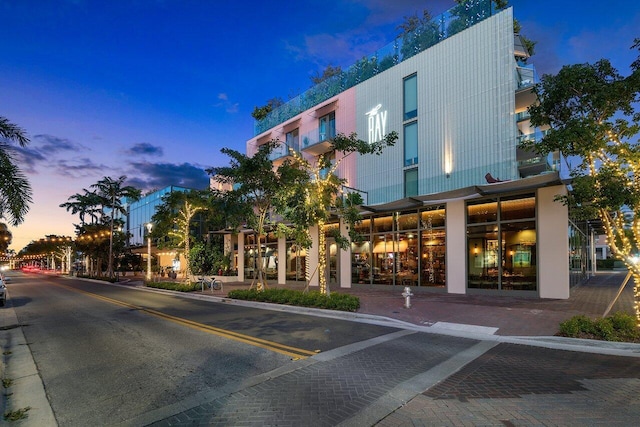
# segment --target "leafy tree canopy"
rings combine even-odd
[[[540,141],[529,141],[525,147],[543,154],[557,150],[567,157],[572,179],[572,191],[562,199],[582,218],[591,219],[600,218],[603,224],[613,255],[624,263],[634,275],[637,317],[640,324],[640,266],[636,264],[634,257],[640,245],[640,149],[638,143],[638,134],[640,130],[640,113],[636,110],[640,97],[640,57],[631,66],[632,73],[625,78],[605,58],[593,64],[586,63],[564,66],[557,75],[545,75],[534,90],[540,102],[529,109],[533,126],[549,129]],[[632,48],[640,49],[640,39],[636,39]]]

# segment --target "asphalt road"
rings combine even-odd
[[[11,285],[11,302],[30,348],[56,418],[60,426],[113,425],[214,390],[231,390],[259,375],[291,364],[308,356],[392,332],[391,328],[353,323],[341,320],[312,317],[175,297],[128,288],[41,275],[16,276]]]
[[[566,348],[524,345],[522,340],[487,336],[446,336],[427,332],[427,328],[400,328],[260,309],[83,281],[42,276],[18,276],[11,284],[8,310],[0,312],[0,342],[11,359],[27,346],[37,366],[37,380],[55,414],[55,421],[40,422],[38,407],[21,426],[97,426],[256,425],[301,426],[495,425],[630,426],[640,420],[640,358],[634,346],[624,356],[577,351],[574,344]],[[9,399],[17,402],[24,393],[22,389]],[[24,375],[16,383],[31,380]],[[26,336],[26,346],[18,338]]]

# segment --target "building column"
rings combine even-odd
[[[466,294],[467,276],[466,278],[467,269],[463,267],[467,264],[466,237],[466,225],[465,204],[464,200],[457,200],[446,203],[446,287],[448,293],[459,294]]]
[[[539,297],[544,298],[567,299],[570,295],[570,285],[569,268],[568,207],[559,202],[554,200],[556,195],[566,195],[567,191],[565,186],[542,187],[537,190],[538,266],[538,275]]]
[[[277,261],[278,259],[277,268],[277,272],[278,284],[282,285],[286,283],[287,262],[286,243],[286,237],[278,237],[277,248]]]
[[[590,269],[591,273],[591,277],[595,277],[597,270],[597,262],[595,240],[595,233],[594,231],[590,226],[589,231],[589,255],[591,268]]]
[[[245,262],[244,241],[245,235],[242,231],[237,234],[237,260],[238,280],[242,283],[245,279],[245,269],[244,271]]]
[[[319,287],[319,273],[321,272],[317,271],[318,265],[318,254],[319,236],[318,225],[313,225],[315,226],[310,227],[309,232],[311,237],[312,243],[311,247],[308,249],[306,258],[307,260],[306,272],[307,276],[306,278],[309,282],[309,286],[314,287]]]
[[[351,283],[352,274],[351,269],[351,244],[346,250],[338,249],[339,254],[337,279],[341,288],[351,288],[352,284]],[[342,235],[348,235],[348,228],[344,221],[340,219],[340,231]]]

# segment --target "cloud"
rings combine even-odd
[[[126,175],[136,177],[128,180],[128,184],[145,191],[163,188],[167,186],[174,185],[180,186],[188,188],[201,189],[208,188],[209,184],[209,177],[205,172],[204,168],[190,163],[175,164],[169,163],[131,162],[128,167],[129,171]]]
[[[55,174],[61,176],[75,179],[96,176],[109,175],[113,169],[107,165],[94,163],[92,159],[86,158],[81,158],[69,160],[65,159],[58,160],[51,164]]]
[[[214,106],[216,108],[224,108],[226,112],[231,114],[239,112],[239,103],[235,103],[230,101],[226,93],[218,93],[217,99],[221,102],[217,102]]]
[[[34,135],[32,142],[36,149],[46,154],[54,154],[67,151],[74,152],[81,150],[86,150],[89,148],[73,142],[66,138],[62,138],[47,134]]]
[[[89,149],[68,139],[46,134],[34,135],[30,144],[26,147],[12,146],[9,147],[19,166],[25,173],[32,174],[37,174],[39,169],[38,165],[46,163],[48,168],[55,167],[58,157],[67,153],[75,153],[82,150]]]
[[[9,146],[8,149],[11,155],[16,161],[17,164],[22,171],[29,174],[36,173],[37,170],[36,165],[40,162],[46,161],[46,158],[40,151],[33,148],[14,146]]]
[[[138,155],[163,156],[164,152],[163,148],[159,146],[155,146],[151,144],[147,143],[139,143],[134,145],[130,149],[125,150],[125,154],[137,156]]]

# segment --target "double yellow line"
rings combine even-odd
[[[147,313],[163,319],[201,331],[268,350],[289,356],[294,360],[305,359],[320,352],[320,350],[312,351],[277,343],[219,328],[174,316],[152,309],[134,305],[97,294],[60,284],[57,285],[107,302]]]

